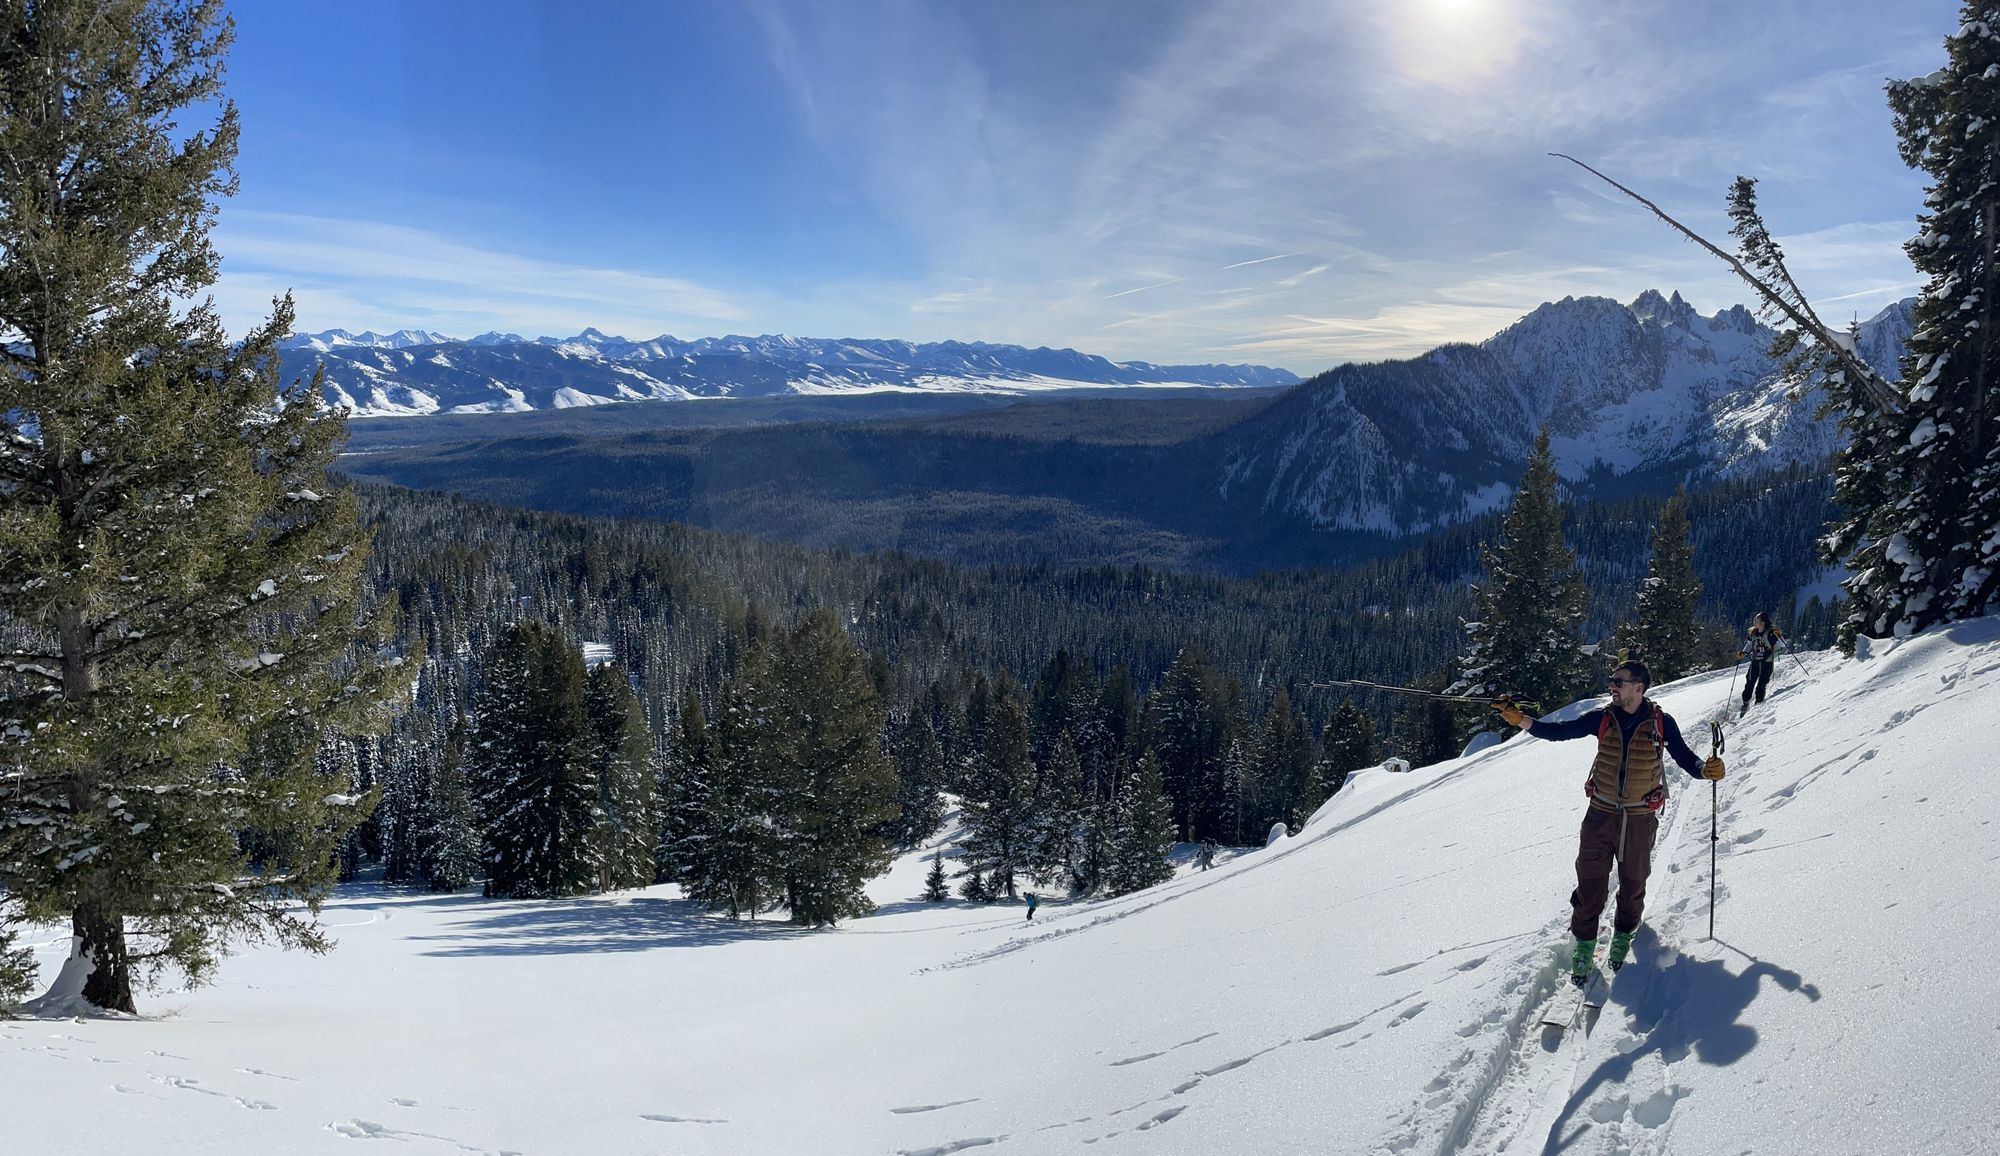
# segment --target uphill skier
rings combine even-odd
[[[1615,972],[1626,962],[1634,933],[1640,923],[1660,811],[1666,801],[1665,758],[1668,754],[1692,777],[1719,780],[1725,775],[1721,758],[1712,756],[1704,762],[1687,746],[1674,719],[1646,696],[1651,674],[1643,661],[1627,660],[1614,669],[1609,679],[1611,703],[1566,722],[1535,721],[1507,701],[1496,706],[1503,720],[1540,738],[1556,741],[1596,736],[1599,747],[1585,786],[1590,802],[1581,826],[1571,924],[1575,942],[1570,977],[1579,987],[1588,981],[1614,860],[1620,877],[1607,965]]]
[[[1784,639],[1765,613],[1758,611],[1740,651],[1749,664],[1745,680],[1739,718],[1748,712],[1753,697],[1757,703],[1762,704],[1772,674],[1776,655]]]

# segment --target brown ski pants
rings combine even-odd
[[[1577,886],[1572,895],[1572,934],[1579,939],[1597,939],[1600,919],[1608,897],[1610,877],[1615,859],[1619,878],[1613,928],[1619,932],[1635,932],[1641,920],[1658,823],[1657,813],[1622,814],[1592,808],[1587,810],[1581,826],[1579,852],[1576,862]]]

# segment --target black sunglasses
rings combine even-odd
[[[1608,685],[1615,687],[1626,685],[1645,685],[1639,680],[1613,677],[1607,680]]]

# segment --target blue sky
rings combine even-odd
[[[238,331],[288,287],[298,299],[300,327],[568,334],[589,326],[634,337],[756,333],[1008,341],[1165,362],[1260,362],[1307,372],[1485,337],[1546,299],[1676,289],[1705,312],[1747,298],[1720,265],[1548,150],[1571,152],[1646,193],[1712,239],[1727,240],[1722,195],[1736,173],[1758,176],[1767,215],[1827,317],[1868,316],[1917,285],[1899,246],[1913,231],[1923,184],[1898,161],[1881,83],[1937,69],[1958,8],[1947,0],[1625,3],[1602,0],[1155,0],[1091,4],[1068,0],[696,0],[618,4],[238,0],[228,87],[242,114],[241,193],[224,207],[215,236],[225,264],[215,297]]]

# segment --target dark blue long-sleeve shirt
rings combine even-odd
[[[1650,713],[1652,703],[1642,702],[1641,711],[1629,715],[1613,706],[1594,709],[1572,720],[1561,722],[1532,721],[1528,729],[1530,734],[1540,738],[1557,741],[1596,736],[1606,711],[1619,723],[1623,742],[1628,747],[1635,729]],[[1662,710],[1661,715],[1666,751],[1681,768],[1693,777],[1702,778],[1702,760],[1688,747],[1673,717]]]

